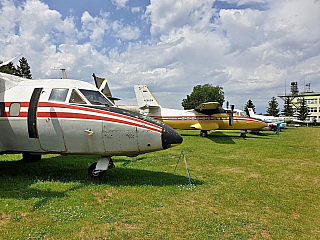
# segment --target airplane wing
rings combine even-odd
[[[219,107],[219,103],[217,102],[206,102],[208,103],[203,103],[198,106],[193,110],[207,115],[210,115],[214,117],[230,117],[228,116],[232,113],[230,112],[232,111],[224,109]]]
[[[112,95],[109,87],[107,82],[107,78],[103,79],[98,77],[93,73],[93,77],[95,81],[96,86],[100,91],[101,89],[100,90],[101,86],[103,88],[101,92],[106,96],[114,103],[115,100],[121,100],[118,98],[112,97]]]
[[[219,107],[219,103],[217,102],[206,102],[208,103],[203,103],[196,107],[195,109],[197,109],[201,111],[203,110],[216,109]]]
[[[19,55],[7,61],[0,64],[0,68],[8,64],[18,57],[22,55],[22,54]]]

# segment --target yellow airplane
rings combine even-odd
[[[134,85],[134,88],[138,104],[140,111],[149,117],[151,117],[161,121],[175,129],[196,130],[200,130],[200,137],[206,137],[209,130],[244,130],[245,132],[240,134],[244,138],[248,130],[269,130],[268,126],[265,122],[258,119],[244,116],[240,114],[234,115],[234,108],[232,104],[230,109],[226,109],[219,107],[219,102],[210,102],[201,104],[194,109],[188,110],[183,110],[162,108],[159,103],[146,85]]]

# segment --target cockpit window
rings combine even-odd
[[[112,106],[113,104],[98,91],[88,90],[83,89],[79,89],[79,90],[86,98],[91,104],[95,105],[99,105]]]
[[[86,103],[82,98],[76,91],[77,90],[73,90],[71,94],[69,102],[71,103],[86,104]]]
[[[53,89],[52,89],[49,99],[49,101],[52,101],[65,102],[68,92],[68,89],[62,88],[55,88]]]

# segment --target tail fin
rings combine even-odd
[[[118,98],[116,98],[112,96],[110,89],[107,82],[107,78],[101,78],[96,76],[94,72],[93,75],[92,75],[95,81],[96,87],[106,96],[114,103],[115,103],[115,100],[121,100]]]
[[[249,114],[249,116],[253,118],[255,115],[255,114],[252,108],[248,108]]]
[[[147,86],[148,85],[134,85],[134,89],[136,96],[138,104],[138,107],[142,109],[145,108],[157,108],[161,107],[160,105]]]

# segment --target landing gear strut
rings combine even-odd
[[[102,179],[106,174],[107,170],[110,169],[114,168],[115,166],[110,156],[102,156],[97,160],[99,161],[92,164],[91,165],[88,170],[88,175],[92,178],[98,179]]]
[[[200,136],[205,138],[206,136],[207,138],[207,132],[209,131],[205,130],[201,130],[200,135]]]
[[[247,134],[247,130],[245,130],[245,132],[240,134],[240,138],[241,137],[245,138]]]

